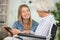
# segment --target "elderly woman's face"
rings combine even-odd
[[[30,17],[30,12],[28,8],[27,7],[23,7],[22,10],[22,18],[25,19],[29,19]]]

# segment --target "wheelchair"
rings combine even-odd
[[[38,35],[29,34],[25,34],[19,33],[18,36],[14,37],[20,40],[54,40],[56,33],[57,29],[57,25],[53,24],[52,29],[51,27],[50,35],[51,33],[50,37],[46,37]]]

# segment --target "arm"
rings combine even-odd
[[[18,35],[16,34],[20,33],[20,29],[19,31],[17,24],[17,21],[15,22],[14,22],[12,30],[10,30],[13,34],[14,35]]]

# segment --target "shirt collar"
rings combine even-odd
[[[40,19],[46,19],[52,16],[51,14],[47,16]]]

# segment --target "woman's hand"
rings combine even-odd
[[[19,31],[21,30],[15,29],[11,29],[13,30],[9,30],[14,34],[12,35],[16,35],[21,32]]]
[[[4,28],[9,26],[5,25],[3,25],[2,27],[2,31],[6,32],[8,31]]]
[[[28,34],[30,33],[30,30],[24,30],[23,33]]]
[[[20,34],[20,30],[12,28],[10,28],[12,29],[8,31],[11,31],[13,35],[17,35],[19,32]],[[6,30],[6,29],[4,28],[9,26],[5,25],[2,27],[3,31],[5,31],[10,35],[12,34]]]

